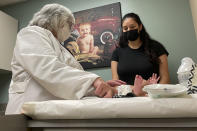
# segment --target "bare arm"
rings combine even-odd
[[[81,38],[79,36],[76,41],[76,42],[78,46],[80,51],[81,51]]]
[[[94,39],[92,35],[90,35],[90,52],[93,52],[94,48]]]
[[[116,61],[112,61],[111,64],[112,78],[114,80],[119,80],[119,77],[117,72],[117,68],[118,62]]]
[[[167,55],[161,55],[159,58],[161,63],[159,65],[160,81],[159,83],[162,84],[166,84],[170,83],[169,73],[168,68],[168,62]]]

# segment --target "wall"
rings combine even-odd
[[[193,18],[194,25],[196,34],[196,40],[197,38],[197,0],[190,0],[190,4]]]
[[[19,28],[26,26],[34,13],[41,8],[44,4],[51,3],[58,3],[66,6],[75,12],[100,6],[117,2],[121,3],[122,16],[123,15],[130,12],[134,12],[138,14],[141,18],[147,30],[153,38],[161,42],[165,46],[169,53],[169,58],[168,56],[169,64],[169,68],[171,80],[172,83],[177,83],[177,77],[176,73],[179,66],[182,58],[186,56],[191,58],[197,62],[197,42],[195,36],[195,32],[192,19],[192,16],[188,0],[109,0],[83,0],[83,2],[80,0],[36,0],[28,0],[27,2],[6,7],[1,9],[19,20]],[[88,70],[95,73],[107,80],[111,79],[111,72],[110,68],[102,68],[98,69],[94,69]]]

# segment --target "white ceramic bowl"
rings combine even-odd
[[[171,84],[154,84],[150,85],[146,85],[143,89],[144,91],[148,93],[149,96],[154,98],[163,97],[174,97],[180,95],[187,94],[187,89],[188,91],[187,87],[184,86],[179,84],[175,85]]]

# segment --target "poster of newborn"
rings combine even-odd
[[[115,3],[103,6],[85,10],[77,12],[74,12],[75,22],[72,32],[69,38],[64,43],[64,47],[68,49],[79,63],[82,65],[84,69],[99,68],[104,67],[108,67],[110,66],[110,62],[111,56],[113,52],[116,47],[118,42],[121,29],[121,9],[119,1],[118,3]]]

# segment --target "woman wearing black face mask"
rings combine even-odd
[[[150,38],[149,34],[146,31],[138,15],[134,13],[129,13],[124,16],[122,20],[122,33],[120,37],[119,46],[114,52],[113,52],[111,61],[112,77],[114,79],[119,79],[126,82],[126,83],[130,85],[134,85],[134,87],[138,88],[140,88],[136,86],[141,86],[148,84],[157,83],[157,81],[164,84],[169,83],[168,61],[167,60],[168,53],[164,46],[158,42]],[[152,78],[154,82],[149,82]],[[158,81],[159,77],[161,79]]]

